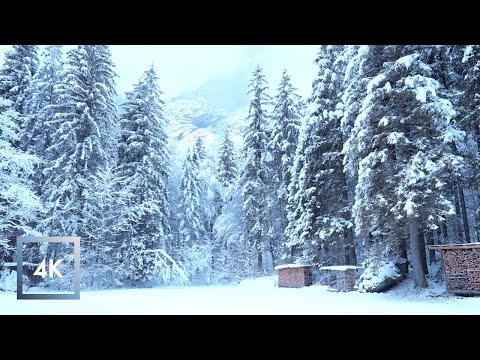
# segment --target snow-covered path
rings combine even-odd
[[[458,297],[446,294],[442,287],[437,286],[420,292],[414,291],[410,282],[406,282],[390,292],[381,294],[370,294],[354,292],[338,293],[328,291],[327,287],[318,285],[297,289],[275,288],[273,276],[252,280],[246,280],[238,285],[222,286],[169,287],[152,289],[130,289],[95,291],[81,291],[81,300],[17,300],[15,293],[0,293],[0,314],[480,314],[480,297]]]

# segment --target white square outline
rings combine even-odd
[[[50,299],[57,300],[80,300],[80,237],[70,237],[66,236],[64,237],[58,236],[56,237],[17,237],[17,244],[17,300],[22,300],[26,299],[35,300],[46,300]],[[23,294],[23,267],[22,263],[23,245],[26,242],[53,242],[55,243],[74,242],[74,294]]]

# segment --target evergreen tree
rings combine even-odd
[[[24,104],[26,99],[25,94],[30,83],[37,70],[39,61],[37,53],[39,47],[35,45],[13,45],[13,49],[5,52],[4,64],[0,71],[0,96],[7,100],[11,100],[13,107],[20,115],[24,115]],[[20,121],[17,125],[21,126],[21,117],[16,121]]]
[[[217,177],[221,185],[225,188],[233,183],[237,176],[237,160],[235,155],[235,151],[233,143],[228,132],[226,132],[221,146],[220,152],[220,156],[217,169]]]
[[[204,161],[207,155],[202,137],[197,137],[195,144],[196,152],[193,153],[195,154],[193,155],[198,156],[198,162],[200,162]]]
[[[248,242],[245,238],[245,233],[244,226],[240,220],[244,214],[242,206],[243,200],[241,188],[238,177],[234,182],[224,189],[222,200],[222,209],[220,215],[215,219],[214,228],[215,249],[214,256],[214,262],[217,267],[217,275],[219,280],[225,279],[228,280],[240,280],[251,273],[251,265]]]
[[[194,148],[189,150],[183,166],[183,175],[180,186],[180,199],[178,217],[179,215],[179,229],[180,239],[182,246],[190,247],[195,243],[200,243],[204,241],[205,231],[201,217],[201,190],[198,177],[199,167],[196,145]]]
[[[270,216],[273,221],[272,228],[275,238],[275,249],[280,248],[283,241],[283,234],[287,225],[287,214],[288,188],[291,182],[294,157],[297,145],[300,122],[300,96],[295,93],[296,90],[290,82],[290,77],[285,69],[283,70],[282,77],[277,90],[277,94],[274,101],[274,107],[272,115],[272,129],[268,145],[268,149],[270,153],[270,161],[268,162],[269,172],[269,184],[272,193],[270,199]]]
[[[44,169],[45,181],[42,193],[42,197],[46,205],[47,215],[40,225],[40,230],[53,236],[77,235],[81,237],[84,254],[95,250],[95,240],[91,235],[96,225],[90,221],[89,210],[99,201],[90,190],[92,186],[92,177],[106,168],[111,160],[114,128],[117,114],[113,98],[115,94],[113,64],[108,46],[94,45],[81,45],[67,52],[66,67],[62,75],[63,82],[58,86],[53,86],[53,98],[58,99],[58,103],[53,105],[48,111],[55,115],[51,122],[51,128],[56,130],[51,134],[50,145],[46,151],[45,158],[47,162]]]
[[[32,190],[33,185],[29,178],[33,171],[34,165],[38,160],[35,156],[27,154],[14,146],[19,137],[18,119],[19,115],[13,108],[12,100],[7,100],[0,97],[0,263],[7,261],[12,261],[17,236],[28,235],[37,235],[29,224],[36,220],[39,213],[42,209],[39,199]]]
[[[55,130],[52,126],[51,120],[54,118],[54,106],[58,104],[58,100],[59,93],[54,89],[61,84],[61,73],[63,69],[62,50],[62,45],[52,45],[46,47],[42,54],[42,60],[26,91],[25,108],[25,120],[21,144],[23,149],[27,149],[41,158],[43,158],[46,150],[50,145],[50,136]],[[35,178],[41,177],[41,172],[37,172]]]
[[[208,183],[202,178],[200,172],[203,165],[200,160],[203,147],[202,143],[197,140],[196,144],[189,150],[183,166],[183,175],[180,186],[179,207],[178,211],[179,223],[179,234],[180,238],[179,253],[188,276],[193,281],[198,281],[202,283],[208,283],[211,281],[212,259],[212,245],[208,225],[206,210],[208,207],[208,199],[206,195]]]
[[[480,122],[479,118],[480,92],[480,82],[478,77],[480,72],[480,47],[476,44],[463,47],[455,47],[451,50],[452,72],[460,79],[454,85],[459,94],[458,100],[458,104],[456,108],[458,116],[456,118],[461,129],[466,132],[467,139],[464,150],[466,160],[466,172],[463,178],[467,185],[476,193],[475,200],[471,206],[472,208],[476,209],[474,213],[474,225],[476,238],[480,240],[480,204],[478,193],[480,186]]]
[[[172,238],[169,224],[170,206],[168,193],[169,171],[169,155],[167,145],[167,136],[165,132],[166,120],[163,115],[161,93],[156,72],[152,65],[142,76],[131,92],[126,93],[126,102],[123,106],[123,113],[121,117],[121,134],[118,158],[118,178],[123,184],[123,191],[126,197],[124,209],[121,215],[123,228],[120,238],[123,243],[123,261],[129,281],[144,284],[169,281],[182,278],[184,274],[170,255]]]
[[[243,215],[242,220],[245,226],[244,239],[249,243],[250,259],[259,272],[264,272],[263,255],[270,252],[269,220],[267,216],[266,199],[268,192],[266,184],[266,171],[265,158],[267,154],[267,121],[268,117],[266,108],[270,103],[270,98],[266,92],[268,87],[261,68],[257,66],[253,73],[253,77],[249,85],[248,94],[252,94],[249,110],[249,114],[246,119],[247,125],[244,135],[244,145],[242,151],[244,166],[241,173],[240,183],[242,188],[243,206]],[[252,261],[256,256],[256,264]]]
[[[347,157],[360,155],[357,183],[353,210],[357,233],[366,233],[374,248],[381,250],[376,255],[384,258],[398,254],[398,240],[408,235],[410,242],[415,283],[415,287],[426,287],[419,235],[419,224],[423,221],[429,226],[434,226],[436,222],[444,220],[445,215],[453,212],[453,206],[442,190],[449,178],[459,176],[463,159],[453,154],[452,143],[461,139],[462,133],[455,129],[450,121],[454,114],[451,102],[444,98],[444,90],[439,82],[433,79],[431,68],[425,63],[421,47],[409,46],[371,46],[366,56],[363,73],[367,80],[366,95],[344,151]]]
[[[316,263],[339,263],[356,264],[356,258],[347,188],[347,183],[343,169],[343,157],[341,153],[344,141],[341,123],[343,105],[341,98],[343,89],[344,65],[341,55],[343,50],[343,46],[322,46],[316,60],[319,70],[317,79],[313,83],[313,93],[309,101],[309,106],[300,141],[295,171],[298,175],[296,192],[293,196],[293,203],[297,204],[289,218],[291,222],[287,230],[290,240],[289,244],[294,257],[301,256],[304,261]]]

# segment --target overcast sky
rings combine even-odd
[[[291,76],[292,82],[298,89],[301,96],[309,96],[312,81],[316,71],[314,60],[320,46],[290,45],[126,45],[112,45],[111,50],[116,72],[119,76],[116,81],[118,86],[118,91],[122,93],[131,89],[132,84],[136,82],[143,71],[153,63],[159,75],[159,84],[164,94],[164,99],[200,90],[202,95],[206,96],[213,105],[229,108],[249,102],[245,92],[253,70],[257,64],[263,67],[270,89],[270,94],[274,95],[283,68],[287,69]],[[0,57],[3,64],[3,52],[11,46],[2,45],[0,49]],[[68,50],[72,46],[66,46],[64,50]]]

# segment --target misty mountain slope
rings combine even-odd
[[[190,146],[194,144],[197,138],[202,137],[207,155],[207,156],[216,163],[220,146],[224,135],[226,131],[230,131],[232,140],[238,150],[241,146],[243,129],[245,118],[247,114],[247,109],[242,109],[232,112],[228,112],[219,110],[212,105],[207,103],[205,98],[198,96],[190,96],[188,97],[179,97],[165,103],[164,108],[164,115],[168,120],[169,124],[166,130],[170,139],[172,170],[172,177],[174,181],[181,175],[181,169],[187,151]]]

